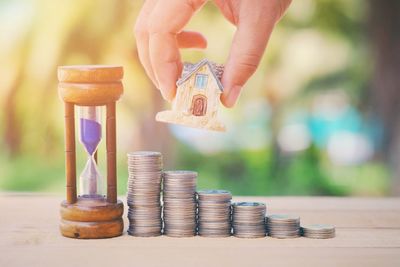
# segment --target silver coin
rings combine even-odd
[[[129,223],[128,232],[130,235],[139,236],[156,236],[161,234],[162,230],[161,186],[162,178],[162,155],[158,152],[146,151],[128,152],[128,171],[127,194],[128,213],[127,214]]]
[[[294,238],[299,237],[301,233],[300,228],[300,217],[296,215],[282,214],[274,214],[266,216],[266,228],[269,236],[282,239],[287,238]]]
[[[303,236],[308,238],[323,239],[331,238],[335,237],[336,233],[335,232],[335,227],[331,225],[321,224],[314,224],[310,225],[304,226],[301,227],[301,231]]]
[[[192,236],[196,233],[197,223],[196,225],[197,211],[196,193],[195,195],[197,173],[190,171],[181,171],[165,171],[162,176],[163,176],[162,194],[163,208],[164,234],[169,236],[180,237]]]
[[[129,157],[137,157],[141,158],[146,157],[160,157],[163,155],[159,152],[151,151],[136,151],[134,152],[128,152],[127,155]]]
[[[287,222],[291,222],[295,221],[296,222],[300,220],[300,217],[295,215],[283,214],[274,214],[272,215],[268,215],[267,217],[267,221],[276,222],[280,222],[282,223]]]
[[[264,237],[266,234],[265,220],[266,206],[264,203],[258,202],[237,202],[232,204],[232,223],[233,235],[237,237],[244,238],[251,238]]]
[[[209,237],[227,237],[231,235],[231,199],[232,197],[230,192],[225,190],[216,190],[213,189],[209,190],[200,190],[196,193],[198,201],[198,232],[200,236]]]
[[[232,204],[234,208],[246,208],[261,207],[265,207],[265,204],[260,202],[237,202]]]

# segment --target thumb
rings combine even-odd
[[[221,101],[225,106],[229,108],[234,106],[239,96],[243,86],[256,70],[266,47],[267,43],[275,23],[275,16],[268,16],[265,11],[254,12],[254,9],[249,5],[241,5],[244,6],[240,12],[238,26],[232,44],[230,52],[222,79],[222,83],[224,87],[224,92],[221,97]],[[245,10],[250,8],[250,10]]]

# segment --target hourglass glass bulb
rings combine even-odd
[[[80,176],[80,190],[81,196],[85,196],[94,197],[101,196],[101,189],[102,185],[101,176],[98,170],[96,162],[94,159],[94,155],[101,140],[101,113],[100,107],[90,106],[91,107],[84,106],[80,108],[80,141],[88,154],[88,160],[83,171]]]

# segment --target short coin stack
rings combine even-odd
[[[198,198],[198,233],[200,236],[211,237],[226,237],[231,235],[231,202],[232,196],[230,192],[225,190],[203,190],[197,192]]]
[[[264,203],[254,202],[239,202],[232,205],[232,217],[233,235],[237,237],[248,238],[252,238],[265,237],[266,233],[265,228],[265,221],[266,207]]]
[[[197,211],[196,194],[196,188],[197,172],[189,171],[165,171],[163,174],[163,209],[164,231],[164,235],[175,237],[188,237],[196,235],[196,215]]]
[[[275,238],[295,238],[300,236],[300,218],[297,216],[282,214],[276,214],[274,215],[270,215],[266,217],[266,223],[268,235]]]
[[[135,236],[140,236],[144,237],[149,236],[156,236],[161,235],[162,223],[160,198],[162,171],[162,158],[161,153],[157,152],[141,151],[128,153],[128,172],[129,172],[127,193],[128,215],[129,223],[128,234]]]
[[[331,238],[335,237],[335,227],[330,225],[320,224],[311,224],[313,225],[309,225],[301,227],[302,232],[303,236],[308,238],[323,239]]]

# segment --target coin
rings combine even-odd
[[[244,238],[254,238],[265,237],[266,233],[265,228],[265,222],[266,206],[264,203],[256,202],[238,202],[232,204],[232,221],[233,235],[237,237]]]
[[[175,237],[188,237],[196,235],[196,231],[197,205],[195,192],[196,188],[197,172],[178,170],[171,171],[167,171],[163,172],[162,192],[163,210],[163,218],[164,226],[163,233],[168,236]]]
[[[271,237],[284,239],[285,238],[295,238],[300,236],[300,217],[295,215],[283,214],[274,214],[266,216],[266,226],[268,234]]]
[[[231,235],[231,202],[232,196],[230,192],[225,190],[201,190],[197,192],[198,206],[198,235],[206,237],[227,237]]]
[[[335,237],[335,227],[331,225],[321,224],[311,224],[313,225],[302,226],[301,228],[301,232],[304,237],[319,239],[324,239],[331,238]]]
[[[129,225],[128,230],[128,234],[135,236],[139,236],[144,237],[161,235],[162,231],[161,201],[160,198],[161,191],[162,169],[163,166],[161,153],[150,151],[136,151],[127,154],[128,160],[128,171],[127,194],[128,216]]]

